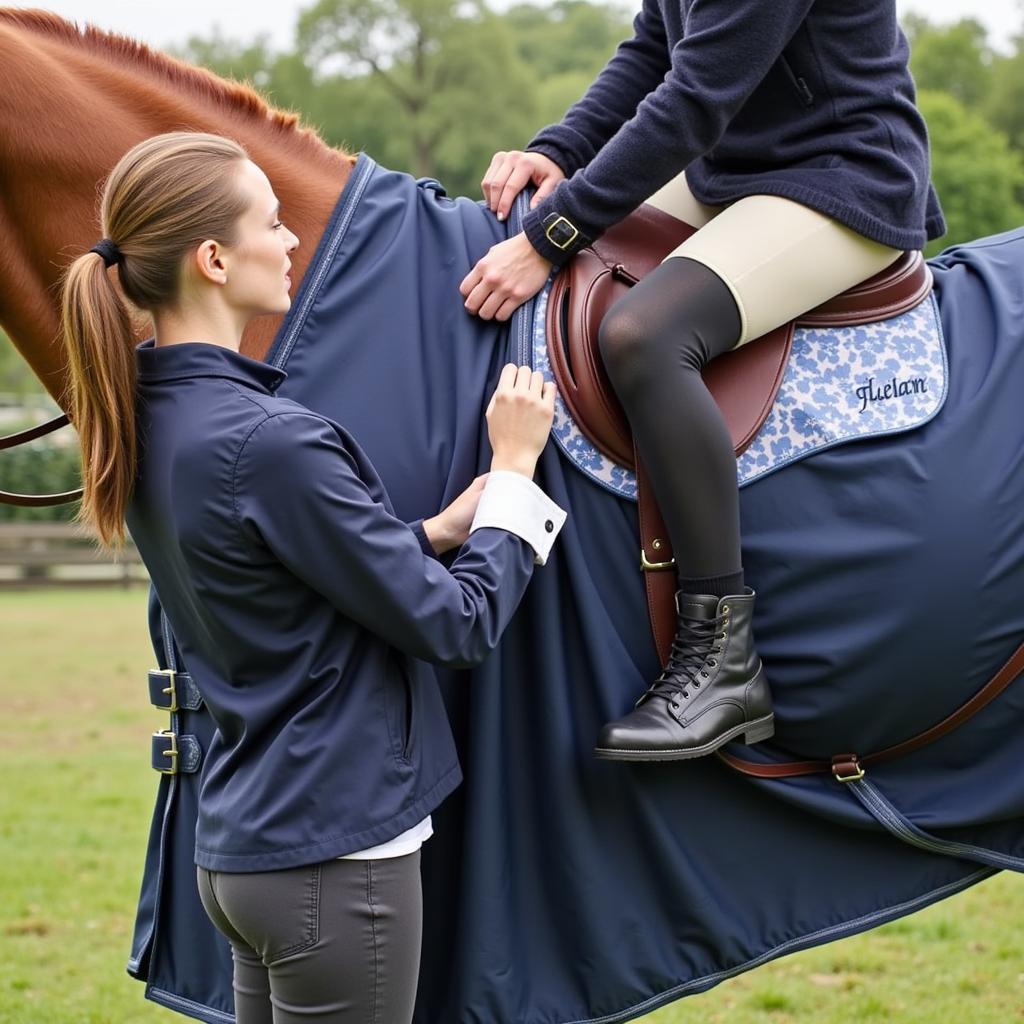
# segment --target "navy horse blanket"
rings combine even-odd
[[[828,776],[753,781],[716,760],[636,765],[595,760],[591,750],[601,724],[624,713],[658,670],[639,571],[636,508],[614,467],[593,467],[564,422],[542,457],[537,480],[571,514],[547,565],[539,569],[500,647],[479,670],[439,672],[467,781],[435,815],[435,836],[424,846],[425,935],[416,1024],[608,1024],[629,1019],[792,951],[871,928],[962,890],[1002,868],[1024,869],[1024,680],[944,738],[845,785]],[[740,471],[745,570],[760,595],[754,627],[775,695],[777,732],[771,743],[732,750],[751,760],[790,760],[881,749],[923,731],[956,709],[991,678],[1024,638],[1024,429],[1019,396],[1024,380],[1024,230],[949,249],[931,263],[936,285],[924,343],[909,346],[926,367],[911,371],[876,346],[856,373],[820,343],[815,357],[795,349],[796,390],[829,408],[828,384],[847,376],[854,420],[906,392],[919,411],[867,432],[827,428],[824,443],[804,445],[810,414],[784,405],[758,463]],[[533,331],[542,296],[522,308],[510,326],[482,322],[464,312],[457,284],[488,247],[518,228],[523,196],[509,225],[500,225],[480,203],[447,198],[438,184],[382,169],[363,154],[354,169],[268,359],[289,373],[281,392],[344,423],[370,455],[404,519],[433,514],[485,469],[490,457],[482,413],[504,362],[541,360]],[[230,949],[206,919],[195,890],[193,831],[201,764],[160,780],[129,967],[156,1002],[206,1022],[233,1021]],[[150,626],[159,664],[185,670],[154,595]],[[205,747],[213,727],[204,709],[174,713],[170,727]],[[929,383],[902,389],[903,378]]]

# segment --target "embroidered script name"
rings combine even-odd
[[[892,398],[916,394],[927,393],[926,378],[911,378],[900,382],[894,377],[883,385],[875,384],[875,377],[869,377],[867,383],[857,388],[855,394],[861,401],[861,414],[866,410],[868,402],[876,402]]]

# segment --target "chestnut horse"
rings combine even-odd
[[[355,158],[326,146],[313,131],[300,127],[297,115],[272,110],[254,91],[156,52],[132,40],[87,27],[82,31],[56,15],[34,10],[1,9],[0,14],[0,138],[0,237],[0,323],[48,391],[60,403],[67,382],[57,337],[59,324],[58,285],[63,268],[98,239],[98,184],[131,146],[154,134],[181,129],[227,134],[239,141],[273,181],[292,228],[306,243],[294,255],[299,282]],[[243,353],[258,358],[265,356],[280,323],[279,316],[256,319],[243,339]]]
[[[1024,870],[1022,686],[1011,687],[953,734],[860,776],[744,779],[710,759],[684,767],[595,764],[589,752],[600,723],[621,714],[657,668],[638,574],[635,506],[582,475],[549,444],[537,471],[544,486],[571,514],[555,554],[535,578],[498,651],[471,676],[440,673],[468,781],[441,809],[423,860],[428,927],[416,1020],[431,1024],[621,1022],[788,952],[869,928],[956,892],[1001,868]],[[419,320],[458,320],[457,282],[500,232],[490,214],[332,149],[251,92],[131,42],[42,13],[0,9],[0,323],[58,401],[65,385],[57,336],[57,287],[62,267],[97,239],[97,184],[126,150],[146,136],[178,128],[218,132],[238,139],[270,176],[289,224],[303,241],[294,259],[300,293],[318,239],[336,232],[336,202],[387,212],[391,225],[465,219],[473,236],[438,247],[425,284],[411,281],[419,250],[347,226],[349,290],[325,303],[349,325],[318,347],[299,334],[276,347],[274,318],[256,323],[243,342],[247,355],[287,361],[289,395],[351,425],[377,465],[398,509],[435,509],[478,473],[482,401],[507,350],[498,326],[476,327],[475,346],[425,344],[405,329]],[[757,756],[825,758],[855,742],[878,752],[953,713],[1005,663],[1024,635],[1024,543],[1018,522],[1024,502],[1024,446],[1016,394],[1024,380],[1024,231],[951,250],[931,263],[949,370],[941,413],[895,439],[868,436],[788,466],[741,491],[745,567],[752,582],[770,595],[755,626],[776,695],[778,749]],[[230,957],[198,905],[190,854],[198,775],[162,776],[130,969],[161,1004],[217,1024],[231,1021]]]

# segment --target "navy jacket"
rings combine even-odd
[[[898,249],[917,249],[946,230],[930,177],[928,138],[907,65],[909,46],[897,23],[893,0],[645,0],[630,40],[623,43],[584,96],[559,123],[542,130],[527,147],[551,157],[570,177],[524,219],[524,229],[536,249],[558,266],[569,257],[545,238],[543,219],[559,212],[593,240],[684,169],[694,197],[710,205],[724,204],[752,194],[780,195],[817,209],[873,240]]]
[[[214,871],[259,871],[315,862],[383,843],[419,822],[459,783],[461,776],[444,706],[431,668],[417,658],[451,666],[473,666],[494,647],[531,578],[535,552],[526,542],[501,529],[476,529],[447,570],[434,556],[419,522],[408,525],[395,518],[380,480],[358,445],[338,424],[274,393],[285,372],[216,345],[195,342],[157,348],[151,340],[138,347],[138,421],[141,452],[135,489],[126,518],[185,661],[218,727],[204,759],[195,862]]]

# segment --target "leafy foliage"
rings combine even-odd
[[[81,485],[79,450],[77,445],[58,445],[43,439],[0,453],[0,489],[14,493],[29,494],[55,493],[75,489]],[[78,502],[71,504],[39,508],[22,508],[0,504],[0,522],[55,521],[69,521],[77,514]],[[9,428],[5,426],[2,433],[18,430],[18,424]]]
[[[1012,150],[1005,135],[995,129],[981,116],[970,111],[949,93],[923,91],[919,96],[919,105],[929,125],[933,156],[933,179],[947,219],[948,231],[943,240],[930,244],[929,254],[951,244],[1006,230],[1024,224],[1024,208],[1017,197],[1024,195],[1024,162],[1019,152]]]
[[[0,393],[19,396],[42,391],[42,387],[36,380],[29,367],[8,337],[0,329]]]
[[[919,89],[947,92],[967,107],[979,107],[990,93],[993,54],[988,44],[986,30],[982,24],[973,18],[967,18],[947,26],[933,26],[920,16],[910,16],[905,26],[912,45],[911,58],[911,69]]]

